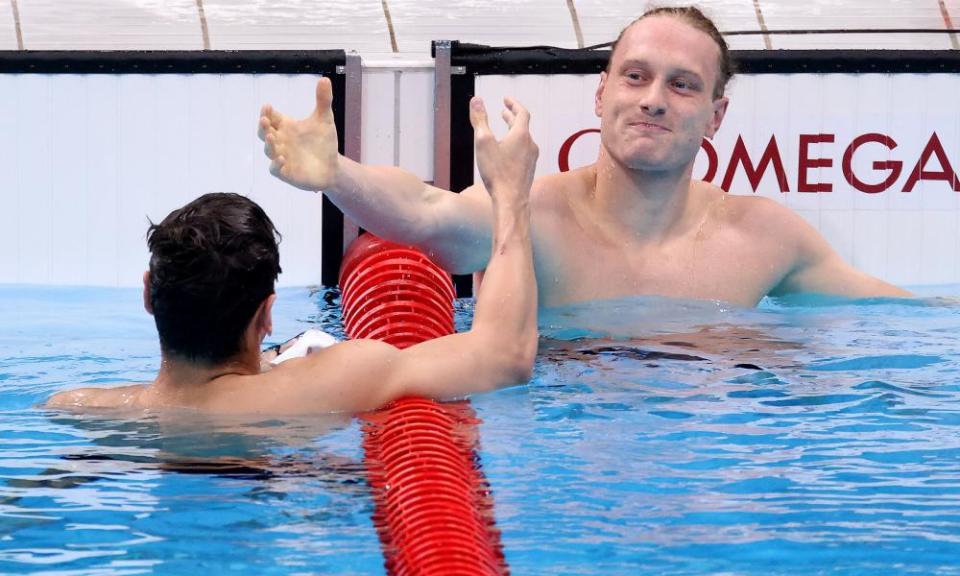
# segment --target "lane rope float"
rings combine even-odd
[[[403,398],[363,418],[365,463],[375,505],[373,519],[383,548],[387,573],[396,576],[419,575],[503,575],[509,573],[493,514],[493,502],[489,486],[482,474],[476,449],[479,423],[469,401],[442,403],[423,398]],[[453,309],[455,293],[451,277],[416,248],[392,243],[366,233],[355,240],[345,254],[340,272],[341,300],[346,334],[351,338],[374,338],[403,348],[454,332]]]

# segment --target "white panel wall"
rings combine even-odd
[[[0,75],[0,106],[9,112],[0,116],[0,164],[0,282],[136,286],[148,259],[144,239],[148,218],[155,221],[192,198],[209,191],[237,191],[260,201],[281,231],[282,285],[307,285],[320,281],[320,202],[317,196],[288,187],[270,176],[254,129],[259,108],[265,101],[294,116],[305,116],[313,106],[314,76],[40,75]],[[901,190],[934,130],[954,170],[960,170],[960,111],[953,100],[960,91],[960,77],[945,75],[836,75],[739,76],[730,88],[731,106],[723,127],[714,140],[719,159],[714,183],[723,181],[735,141],[741,136],[755,165],[772,135],[777,139],[790,191],[782,193],[770,168],[753,191],[742,167],[735,172],[732,193],[765,195],[792,208],[819,229],[844,258],[865,271],[902,285],[960,283],[960,195],[942,181],[919,182],[912,193]],[[362,101],[362,161],[401,166],[427,181],[433,180],[433,73],[429,68],[365,68]],[[533,111],[532,127],[541,149],[538,173],[557,172],[561,143],[576,131],[599,127],[592,110],[596,76],[479,76],[477,91],[495,111],[504,95],[516,95]],[[843,153],[856,136],[875,132],[891,136],[899,145],[892,151],[879,144],[862,145],[853,157],[853,171],[864,181],[879,182],[885,173],[872,167],[878,161],[902,161],[902,174],[887,191],[870,195],[849,186],[842,172]],[[798,193],[799,134],[833,134],[834,142],[810,145],[809,157],[831,159],[832,166],[808,170],[810,183],[832,183],[831,193]],[[568,157],[573,168],[593,161],[600,141],[597,133],[588,133],[574,143]],[[704,176],[708,163],[701,153],[693,172]],[[935,157],[926,164],[928,172],[941,169]],[[496,131],[504,133],[496,114],[491,114]]]
[[[719,157],[714,183],[719,185],[726,174],[737,139],[742,138],[752,164],[756,167],[772,136],[776,139],[789,191],[781,191],[772,168],[767,168],[754,191],[742,166],[735,171],[730,192],[770,197],[796,211],[822,233],[845,259],[866,272],[900,285],[960,283],[960,196],[947,181],[919,181],[910,193],[903,189],[935,132],[954,173],[960,173],[960,109],[955,102],[960,90],[960,75],[802,74],[738,76],[729,89],[730,105],[721,132],[712,140]],[[515,95],[531,109],[532,130],[541,150],[537,174],[558,172],[558,151],[564,140],[582,129],[600,127],[593,113],[593,96],[597,80],[595,76],[480,76],[476,90],[492,107],[506,94]],[[852,173],[869,185],[883,181],[888,171],[874,168],[875,162],[901,162],[901,175],[881,193],[866,193],[848,183],[843,171],[843,154],[858,136],[878,132],[892,138],[898,145],[893,149],[877,143],[861,145],[852,156]],[[831,134],[834,141],[809,145],[807,158],[831,160],[832,165],[807,170],[808,183],[831,183],[832,192],[798,192],[800,134]],[[571,168],[594,161],[600,137],[592,133],[577,140],[570,153]],[[695,177],[703,177],[707,170],[706,154],[701,153],[694,168]],[[945,170],[934,154],[923,166],[928,173]]]
[[[17,157],[18,139],[10,136],[17,133],[18,115],[10,112],[17,110],[19,95],[14,86],[14,77],[0,75],[0,109],[8,112],[0,115],[0,134],[8,136],[0,138],[0,192],[3,196],[3,202],[0,206],[0,256],[0,274],[19,274],[20,242],[18,226],[21,198],[18,190],[20,177]]]
[[[312,109],[315,76],[180,75],[0,75],[0,134],[0,227],[0,282],[126,286],[137,285],[148,260],[144,236],[150,220],[158,221],[173,209],[208,191],[231,191],[248,195],[263,206],[284,236],[281,245],[282,285],[305,285],[320,282],[320,204],[318,196],[291,188],[271,177],[255,130],[259,107],[266,101],[293,115],[304,116]]]
[[[504,95],[514,96],[531,111],[531,131],[540,149],[537,167],[537,175],[559,172],[558,160],[560,148],[568,137],[581,130],[600,127],[593,107],[598,75],[566,75],[532,76],[481,76],[476,79],[476,94],[484,98],[489,114],[491,127],[498,138],[505,136],[507,127],[500,117]],[[595,161],[599,143],[599,135],[591,133],[578,138],[571,149],[570,168],[587,164]],[[475,169],[475,182],[479,178]]]
[[[432,69],[417,68],[409,69],[373,68],[364,70],[362,97],[362,162],[368,164],[399,166],[412,172],[425,181],[433,181],[434,80]]]

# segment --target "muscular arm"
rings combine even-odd
[[[491,205],[487,194],[457,194],[426,184],[413,174],[395,167],[362,165],[339,154],[337,150],[337,133],[331,108],[332,92],[330,81],[324,78],[317,83],[316,108],[310,116],[296,121],[266,106],[261,113],[259,134],[265,143],[265,153],[271,160],[270,172],[284,181],[302,189],[323,192],[347,215],[361,226],[386,239],[417,246],[436,259],[441,266],[454,273],[469,273],[483,268],[489,256],[492,221]]]
[[[856,298],[881,297],[910,297],[911,293],[856,269],[843,260],[822,236],[799,216],[781,206],[777,208],[784,213],[773,221],[781,221],[781,232],[793,236],[795,240],[795,254],[793,266],[771,293],[774,296],[792,293],[814,293]]]
[[[486,249],[490,257],[486,280],[479,291],[471,330],[425,342],[402,351],[386,343],[362,339],[339,344],[307,357],[292,359],[271,370],[253,374],[231,373],[218,375],[204,386],[193,387],[150,405],[189,405],[226,413],[313,414],[325,412],[356,412],[374,409],[402,396],[454,397],[521,383],[529,380],[537,350],[537,291],[529,229],[529,195],[538,151],[528,132],[529,113],[511,100],[505,117],[511,128],[502,142],[497,142],[490,131],[482,103],[477,98],[470,104],[478,164],[489,194],[493,220],[492,241]],[[47,407],[134,407],[145,385],[113,389],[87,389],[59,394],[49,401]]]
[[[491,199],[493,218],[492,243],[486,246],[490,259],[484,281],[477,298],[471,331],[427,341],[402,351],[382,342],[360,340],[343,343],[319,354],[290,363],[300,374],[293,381],[313,380],[323,383],[316,393],[331,409],[347,411],[371,410],[399,397],[414,395],[441,398],[455,397],[525,382],[530,376],[537,349],[537,295],[529,230],[529,192],[538,152],[528,133],[528,112],[514,102],[508,102],[507,122],[512,127],[502,142],[497,142],[490,131],[482,103],[476,98],[471,104],[471,120],[474,125],[478,165]],[[315,373],[315,379],[302,371]],[[274,372],[283,372],[283,365]]]
[[[417,246],[433,258],[445,269],[456,274],[464,274],[483,269],[488,260],[492,225],[492,211],[489,196],[481,190],[479,194],[468,190],[458,194],[426,184],[410,172],[391,166],[365,166],[340,155],[334,183],[323,191],[343,212],[361,226],[386,239]]]

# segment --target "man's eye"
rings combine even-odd
[[[673,84],[677,88],[682,90],[686,90],[691,88],[692,86],[690,83],[684,80],[675,80]]]
[[[627,72],[627,77],[632,80],[640,80],[641,78],[641,74],[637,72],[629,72],[628,74]]]

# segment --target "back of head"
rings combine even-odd
[[[729,46],[714,23],[701,10],[694,6],[673,6],[671,7],[657,7],[649,9],[623,29],[611,49],[611,58],[624,34],[631,26],[647,18],[658,16],[665,16],[677,18],[694,28],[708,35],[716,44],[720,52],[717,78],[713,93],[715,99],[723,97],[726,85],[735,72],[735,67],[729,52]]]
[[[260,304],[274,292],[274,284],[280,271],[278,247],[279,234],[266,214],[256,203],[238,194],[213,193],[207,194],[172,212],[158,224],[151,224],[147,234],[148,246],[151,253],[149,296],[159,335],[162,350],[165,355],[205,365],[219,364],[235,356],[241,349],[243,334]]]

